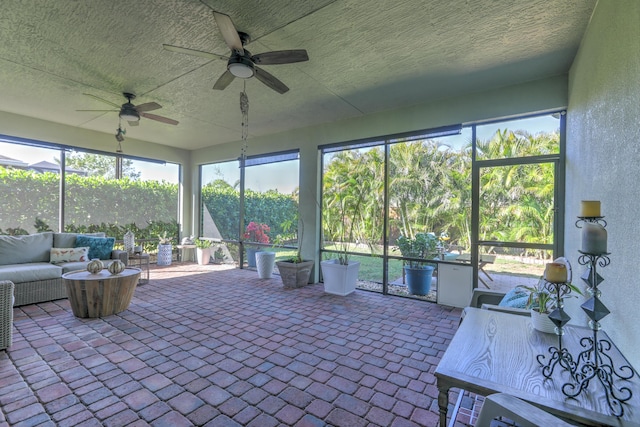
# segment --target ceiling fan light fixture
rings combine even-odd
[[[131,108],[123,107],[120,112],[119,117],[123,120],[131,122],[135,122],[140,120],[140,115],[136,109],[135,108]]]
[[[229,59],[227,67],[228,71],[236,77],[244,79],[251,78],[255,73],[254,68],[254,64],[248,59],[240,56],[236,56]]]

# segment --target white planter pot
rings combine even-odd
[[[544,333],[555,333],[555,325],[549,318],[547,313],[542,314],[537,311],[532,309],[531,312],[531,319],[533,327],[537,330]]]
[[[196,249],[197,255],[197,261],[199,265],[204,265],[209,264],[210,260],[211,253],[211,249],[209,248],[198,248]]]
[[[324,283],[324,288],[326,293],[344,296],[349,294],[355,291],[359,270],[360,262],[350,261],[348,265],[340,265],[337,260],[327,260],[321,262],[321,267]]]
[[[268,279],[272,277],[275,261],[275,252],[261,251],[255,253],[256,267],[259,278],[264,279]]]
[[[157,261],[157,265],[167,266],[171,265],[172,259],[172,244],[166,245],[158,245]]]

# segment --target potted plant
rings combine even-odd
[[[211,255],[211,251],[210,253],[212,242],[209,240],[200,238],[195,240],[194,244],[196,245],[197,261],[199,265],[205,265],[209,263]]]
[[[218,245],[217,249],[213,252],[214,263],[217,264],[222,264],[225,260],[225,254],[222,245]]]
[[[247,242],[264,243],[269,243],[269,238],[268,234],[270,231],[270,227],[266,224],[251,221],[246,227],[243,237]],[[256,261],[255,254],[260,251],[259,247],[246,244],[247,263],[248,267],[256,268]]]
[[[167,230],[162,235],[158,234],[159,242],[157,252],[157,265],[161,265],[166,266],[171,265],[172,259],[172,238],[167,236]]]
[[[326,196],[323,209],[323,224],[329,228],[329,234],[339,250],[337,259],[326,260],[321,262],[321,269],[323,277],[325,292],[342,296],[347,295],[355,291],[359,270],[360,262],[349,260],[349,248],[356,240],[363,220],[363,213],[361,209],[364,197],[367,192],[353,177],[343,182],[335,183],[333,188],[325,192]],[[338,216],[331,218],[327,215],[331,211]]]
[[[427,295],[430,291],[433,274],[435,267],[433,263],[426,262],[425,260],[433,260],[438,254],[438,239],[434,233],[430,233],[418,232],[413,238],[402,235],[398,237],[396,244],[401,253],[404,258],[404,268],[406,283],[411,294],[416,295]]]
[[[558,297],[553,285],[550,285],[542,276],[535,286],[519,286],[519,288],[529,293],[526,306],[531,312],[532,325],[536,330],[547,333],[555,333],[555,326],[548,316],[554,310],[558,307]],[[583,294],[578,288],[570,282],[571,277],[569,276],[565,287],[561,289],[561,298],[576,297]]]
[[[298,288],[307,285],[313,268],[314,260],[303,260],[301,252],[302,240],[304,229],[304,224],[300,220],[300,233],[298,233],[297,246],[297,250],[296,255],[287,259],[276,262],[284,288]],[[283,225],[283,230],[289,231],[293,222],[292,220]],[[284,241],[283,236],[279,235],[274,242],[280,244]]]

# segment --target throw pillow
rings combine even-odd
[[[116,239],[112,237],[95,237],[80,235],[76,236],[76,247],[89,247],[89,252],[88,256],[90,260],[96,258],[103,260],[107,260],[110,259],[113,248]]]
[[[528,297],[529,299],[529,293],[521,288],[514,288],[505,294],[505,295],[501,301],[498,305],[500,306],[514,308],[526,308]]]
[[[89,251],[89,247],[79,247],[75,248],[52,248],[50,251],[50,263],[56,264],[60,263],[71,262],[84,262],[89,261],[88,255]]]

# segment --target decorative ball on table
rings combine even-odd
[[[124,263],[120,260],[114,260],[108,267],[108,271],[113,275],[117,275],[124,271],[125,267],[126,267]]]
[[[97,274],[101,272],[104,266],[101,260],[97,258],[93,258],[87,265],[87,271],[92,274]]]

